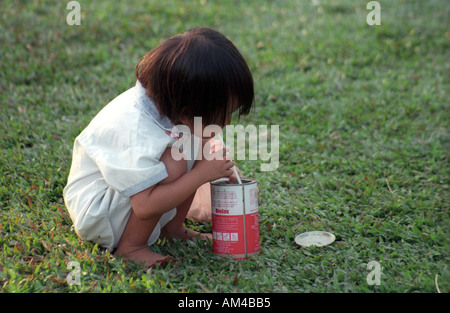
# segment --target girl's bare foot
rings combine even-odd
[[[144,246],[133,248],[117,250],[114,255],[121,257],[127,260],[135,261],[143,264],[145,268],[154,268],[157,266],[166,267],[169,262],[175,262],[176,260],[170,256],[164,256],[154,252],[149,249],[148,245],[144,245]]]
[[[165,228],[161,229],[161,233],[160,237],[162,238],[171,239],[192,240],[197,237],[198,238],[202,240],[212,240],[212,234],[210,233],[201,233],[182,226],[181,228],[175,231],[171,231]]]

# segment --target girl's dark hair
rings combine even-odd
[[[203,125],[216,124],[223,127],[231,110],[239,108],[239,116],[249,114],[254,98],[254,89],[252,75],[244,59],[233,43],[220,33],[208,28],[194,28],[181,34],[171,37],[146,54],[139,62],[136,67],[136,77],[144,87],[148,96],[153,99],[160,113],[167,116],[175,124],[186,118],[192,123],[195,116],[201,116]]]

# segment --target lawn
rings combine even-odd
[[[366,21],[368,1],[339,0],[157,1],[81,1],[81,25],[67,25],[67,1],[21,1],[1,0],[0,8],[0,290],[4,292],[399,292],[450,292],[449,243],[449,80],[450,4],[440,0],[381,0],[381,25],[369,26]],[[255,107],[251,115],[236,122],[245,125],[280,125],[280,165],[275,171],[260,172],[261,160],[237,161],[241,171],[259,182],[261,254],[249,260],[235,261],[214,255],[211,244],[198,241],[168,243],[159,241],[154,251],[175,256],[180,263],[144,273],[137,265],[127,265],[97,245],[80,240],[74,231],[62,197],[70,165],[73,140],[104,105],[135,83],[134,69],[140,57],[163,40],[194,26],[206,26],[219,30],[234,42],[248,61],[254,76],[256,92]],[[336,241],[329,246],[302,248],[294,243],[297,233],[322,229],[336,235]],[[372,260],[381,266],[379,284],[369,284],[373,268],[366,267]],[[74,265],[80,264],[80,284],[67,284]],[[211,225],[188,222],[189,226],[202,231],[211,231]]]

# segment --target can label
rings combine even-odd
[[[256,181],[248,179],[243,179],[241,184],[228,184],[226,179],[222,179],[211,183],[213,248],[213,253],[220,254],[229,255],[236,259],[244,259],[251,255],[259,253],[260,248],[259,233],[259,220],[258,211],[257,188]]]

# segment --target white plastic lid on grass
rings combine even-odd
[[[331,233],[323,231],[309,231],[311,232],[307,232],[297,235],[295,238],[295,242],[299,245],[306,247],[312,246],[311,245],[320,247],[323,246],[327,245],[335,241],[335,236]]]

